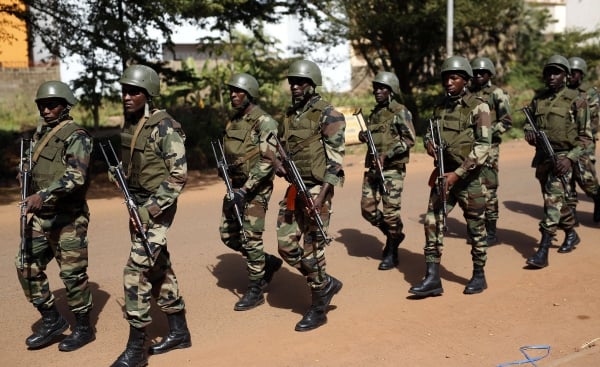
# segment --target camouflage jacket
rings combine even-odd
[[[530,105],[535,114],[540,129],[546,131],[549,140],[555,150],[566,150],[566,156],[573,162],[577,161],[580,156],[593,141],[590,122],[590,115],[585,95],[574,92],[565,87],[556,93],[546,88],[535,95]],[[540,150],[536,148],[536,156],[533,163],[535,166],[540,160]],[[553,122],[557,119],[560,119],[561,114],[564,116],[561,121],[565,121],[571,124]],[[563,130],[555,133],[551,126],[557,126]],[[524,128],[525,131],[531,131],[531,126],[527,123]],[[541,111],[540,108],[549,104],[551,106],[544,109],[550,111]],[[572,95],[566,96],[569,91]]]
[[[82,128],[78,128],[68,137],[64,140],[64,150],[58,153],[62,154],[61,159],[64,165],[64,170],[61,174],[57,174],[58,178],[53,180],[45,188],[40,188],[37,192],[42,198],[44,205],[54,206],[59,201],[68,201],[69,196],[74,193],[85,192],[89,183],[88,176],[90,160],[93,147],[92,139],[88,132]],[[35,144],[39,144],[52,129],[55,126],[43,125],[40,131],[35,134],[34,139],[34,152],[35,150]],[[41,157],[37,164],[42,164]],[[44,150],[48,148],[47,145]]]
[[[442,138],[446,140],[445,157],[446,167],[453,170],[459,177],[464,178],[472,171],[484,164],[488,157],[491,144],[491,126],[490,109],[486,102],[465,90],[460,96],[444,96],[438,100],[434,109],[434,118],[440,122],[441,126]],[[431,131],[427,131],[424,141],[425,145],[432,139]],[[452,134],[456,137],[451,140],[447,139],[443,136]],[[457,157],[452,162],[452,156]]]
[[[278,123],[267,113],[258,106],[254,106],[250,112],[243,115],[237,115],[226,125],[226,138],[231,127],[236,124],[246,124],[250,125],[248,136],[243,137],[244,140],[248,140],[247,144],[251,147],[258,147],[258,159],[247,159],[253,163],[249,168],[249,172],[244,172],[247,178],[243,186],[249,192],[255,189],[259,184],[265,180],[272,180],[274,175],[273,165],[276,155],[276,150],[275,146],[266,141],[270,134],[277,136],[278,130]],[[229,145],[225,143],[225,153],[228,157],[232,152],[227,151]],[[242,155],[247,152],[236,152]],[[237,142],[240,144],[244,145],[244,142]],[[235,162],[229,162],[230,164]]]
[[[510,99],[508,94],[500,88],[494,85],[489,81],[486,85],[481,88],[471,88],[470,90],[475,96],[482,97],[487,103],[490,109],[492,132],[492,139],[494,143],[499,143],[501,139],[500,135],[512,128],[512,120],[510,103]]]
[[[313,106],[318,103],[327,105],[320,113],[319,121],[314,121],[318,126],[318,131],[322,143],[325,166],[322,182],[329,183],[334,186],[343,184],[343,159],[345,155],[345,129],[346,125],[344,116],[332,106],[322,100],[320,95],[316,94],[305,103],[301,105],[294,105],[288,109],[283,126],[283,144],[289,145],[289,137],[294,134],[294,130],[306,119],[310,120],[310,116],[313,111]],[[299,165],[299,169],[302,174],[302,169]],[[317,164],[313,160],[312,165]]]
[[[391,103],[384,106],[376,106],[371,113],[369,117],[368,128],[371,130],[376,148],[380,154],[385,155],[384,168],[394,166],[393,162],[397,161],[403,163],[408,162],[410,149],[414,146],[416,138],[415,131],[412,120],[412,115],[408,109],[403,105],[393,100]],[[371,166],[372,155],[367,153],[364,166],[369,167]]]
[[[169,116],[160,120],[156,125],[152,126],[148,139],[146,140],[144,150],[145,154],[153,154],[164,162],[167,174],[164,175],[157,189],[146,198],[140,204],[146,207],[151,216],[155,217],[160,214],[164,210],[174,204],[182,191],[187,180],[187,166],[185,146],[185,135],[179,123],[174,120]],[[126,121],[122,133],[134,131],[136,125]],[[132,188],[132,194],[139,200],[145,193],[141,195]],[[150,116],[145,116],[136,123],[144,123]],[[123,147],[123,156],[131,154],[129,150]],[[132,175],[140,176],[140,172],[131,172]]]

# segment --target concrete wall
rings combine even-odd
[[[50,80],[60,80],[60,69],[58,64],[54,65],[23,68],[0,68],[0,84],[3,88],[0,88],[0,99],[2,106],[11,104],[11,101],[15,101],[19,99],[30,99],[34,108],[33,101],[38,87],[42,82]]]

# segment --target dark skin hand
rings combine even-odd
[[[332,186],[330,183],[324,183],[319,194],[315,200],[314,201],[314,208],[317,213],[320,214],[325,198]]]
[[[39,211],[42,207],[43,202],[42,197],[38,194],[37,193],[24,198],[26,199],[22,201],[18,204],[23,205],[25,205],[27,214],[28,213],[34,213]]]
[[[572,168],[572,162],[569,158],[565,157],[562,157],[557,160],[556,168],[555,169],[557,174],[562,175],[564,175],[568,173]]]

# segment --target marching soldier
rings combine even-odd
[[[88,241],[87,232],[90,216],[86,198],[89,182],[89,165],[93,146],[91,137],[87,131],[73,121],[69,113],[77,101],[69,87],[60,81],[48,81],[39,86],[35,100],[39,113],[44,121],[34,136],[31,167],[32,193],[20,204],[26,206],[26,212],[32,214],[26,228],[25,263],[20,265],[21,253],[17,256],[17,272],[19,280],[27,298],[43,316],[40,325],[25,341],[29,349],[38,349],[49,345],[69,327],[68,323],[57,310],[45,271],[49,262],[55,257],[60,270],[59,274],[65,286],[69,308],[75,315],[76,323],[71,334],[61,341],[58,347],[61,351],[74,351],[96,339],[94,329],[90,322],[90,313],[93,307],[91,294],[88,283]]]
[[[381,230],[387,238],[379,266],[379,270],[389,270],[398,265],[398,248],[405,236],[403,232],[403,225],[400,214],[403,186],[410,150],[414,145],[416,139],[410,111],[403,105],[397,102],[394,98],[400,94],[399,80],[392,72],[378,72],[373,81],[373,94],[377,103],[369,118],[366,128],[370,130],[379,158],[385,182],[381,182],[376,166],[372,160],[374,155],[368,152],[365,161],[365,166],[368,170],[364,173],[361,202],[361,215],[370,223]],[[366,142],[364,133],[360,132],[359,137],[361,141]],[[380,201],[382,202],[382,210],[377,209]],[[387,190],[382,190],[382,184]]]
[[[345,152],[345,120],[343,115],[321,97],[316,91],[317,86],[322,85],[321,69],[313,62],[308,60],[299,60],[290,65],[287,76],[292,96],[292,106],[287,110],[281,134],[285,149],[293,157],[299,173],[314,201],[314,206],[320,214],[326,231],[329,224],[334,187],[343,184],[343,172],[342,165]],[[308,331],[327,323],[326,311],[333,297],[342,287],[342,282],[327,273],[325,255],[325,239],[317,229],[313,218],[308,215],[305,204],[291,185],[286,192],[286,197],[280,202],[277,224],[278,247],[281,257],[291,266],[297,269],[306,279],[312,294],[312,304],[295,327],[295,331]],[[283,175],[287,173],[283,167],[278,167],[278,175]],[[299,244],[302,237],[303,245]]]
[[[578,161],[573,167],[573,175],[570,183],[572,195],[569,196],[568,201],[570,207],[576,214],[577,197],[575,184],[577,183],[582,189],[586,195],[594,200],[593,222],[600,222],[600,188],[596,174],[595,163],[595,144],[598,127],[599,113],[600,106],[597,88],[586,85],[583,81],[584,77],[587,72],[587,63],[579,57],[572,57],[568,59],[571,70],[571,76],[568,83],[569,88],[577,91],[580,95],[585,96],[590,110],[590,118],[592,138],[584,147],[585,152],[580,156]]]
[[[465,294],[475,294],[484,291],[487,287],[484,270],[487,258],[486,254],[487,246],[484,216],[485,204],[484,190],[480,178],[480,172],[487,159],[491,143],[491,124],[489,107],[485,101],[469,92],[466,85],[473,76],[472,68],[466,58],[459,56],[453,56],[444,61],[441,68],[442,84],[446,92],[435,105],[433,119],[439,127],[441,143],[444,148],[442,157],[436,156],[433,140],[434,131],[429,130],[424,140],[428,154],[443,162],[445,169],[444,175],[447,204],[441,200],[442,192],[438,192],[439,187],[430,182],[431,189],[424,227],[426,244],[424,248],[426,267],[425,279],[421,283],[410,288],[409,292],[420,297],[424,297],[441,295],[443,291],[439,270],[443,250],[444,212],[442,206],[446,205],[446,212],[451,211],[456,204],[460,206],[467,224],[468,235],[471,240],[471,254],[473,265],[473,273],[463,292]],[[430,181],[438,180],[436,168]]]
[[[275,273],[282,265],[282,260],[264,251],[263,236],[267,208],[272,194],[274,173],[273,164],[276,158],[276,149],[266,140],[270,134],[277,135],[278,124],[272,117],[257,105],[259,85],[254,77],[244,72],[232,76],[228,84],[232,107],[236,113],[227,124],[224,136],[224,147],[235,196],[234,200],[224,199],[220,229],[221,239],[225,245],[242,254],[246,260],[249,281],[248,290],[234,306],[235,311],[245,311],[264,303],[265,299],[263,293]],[[244,228],[240,229],[237,220],[233,215],[232,205],[239,205]],[[241,230],[245,232],[245,240],[240,234]]]
[[[180,124],[163,110],[159,110],[154,106],[153,98],[159,96],[160,82],[158,74],[146,65],[132,65],[125,70],[120,80],[125,118],[121,136],[123,166],[126,171],[128,187],[139,209],[139,214],[144,228],[136,228],[130,223],[131,243],[130,255],[124,270],[125,316],[130,326],[130,334],[125,350],[111,366],[118,367],[146,366],[148,359],[144,345],[146,338],[145,328],[153,321],[150,315],[150,299],[154,297],[160,310],[166,314],[170,331],[161,341],[150,346],[150,354],[160,354],[179,348],[191,347],[191,337],[186,322],[184,301],[179,292],[178,282],[173,270],[167,246],[167,232],[173,222],[177,208],[177,200],[186,182],[187,176],[187,167],[184,142],[185,135]],[[138,231],[146,231],[152,253],[147,255]]]
[[[486,101],[490,109],[491,122],[492,126],[492,143],[489,152],[488,158],[482,168],[481,176],[482,182],[485,188],[486,202],[485,219],[488,247],[494,244],[498,241],[497,236],[497,223],[499,216],[497,191],[499,184],[498,174],[499,170],[499,161],[500,145],[502,141],[501,135],[507,131],[512,127],[512,121],[510,104],[510,100],[508,94],[492,83],[491,78],[496,75],[495,68],[491,60],[485,57],[480,57],[473,60],[471,64],[474,75],[471,83],[470,92]]]
[[[591,133],[589,122],[589,110],[585,98],[575,90],[567,88],[567,80],[570,73],[569,61],[561,55],[552,55],[543,67],[543,76],[546,86],[544,90],[535,95],[530,105],[539,129],[545,132],[549,142],[556,155],[556,165],[553,161],[552,157],[548,157],[541,148],[541,144],[530,125],[525,126],[525,139],[531,145],[536,146],[536,153],[531,165],[536,168],[535,175],[539,182],[544,200],[544,216],[539,225],[542,236],[537,252],[525,262],[532,268],[542,268],[548,266],[548,251],[558,229],[565,230],[565,239],[557,252],[563,253],[572,251],[581,240],[574,229],[576,225],[575,215],[567,203],[567,199],[570,194],[569,182],[573,172],[573,166],[584,152],[585,144],[589,144]]]

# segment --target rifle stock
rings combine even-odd
[[[541,130],[537,124],[534,117],[533,112],[529,106],[524,106],[521,110],[524,114],[535,135],[535,140],[536,148],[541,149],[544,154],[552,161],[553,168],[556,169],[558,161],[558,158],[545,132],[546,131]],[[563,188],[566,196],[570,197],[572,194],[569,184],[565,175],[560,174],[556,176],[560,181]]]
[[[231,182],[228,171],[229,167],[224,152],[223,147],[220,140],[212,140],[211,145],[216,163],[221,176],[223,179],[226,186],[226,190],[227,196],[229,200],[233,201],[235,197]],[[242,214],[243,208],[239,208],[237,204],[234,201],[233,205],[234,214],[240,228],[240,233],[245,244],[248,240],[243,227],[243,223]]]
[[[109,171],[115,179],[123,195],[130,219],[135,225],[136,231],[140,237],[150,264],[152,263],[152,252],[147,234],[144,230],[143,224],[139,215],[138,208],[128,188],[126,177],[123,171],[122,164],[118,159],[114,149],[110,140],[106,140],[106,142],[100,142],[99,145],[109,169]]]
[[[389,195],[389,191],[385,184],[385,178],[382,165],[380,161],[380,156],[377,150],[373,140],[371,131],[367,128],[361,108],[358,108],[353,114],[357,119],[360,129],[364,133],[367,140],[368,147],[374,163],[377,173],[379,177],[380,185],[381,192],[386,195]]]
[[[324,241],[328,245],[332,240],[328,236],[324,228],[324,224],[317,209],[314,204],[314,201],[303,180],[293,160],[289,156],[283,147],[280,140],[275,134],[271,133],[267,138],[268,142],[274,139],[275,143],[269,143],[276,147],[278,153],[283,166],[286,171],[286,179],[296,188],[297,192],[301,197],[308,211],[310,216],[315,222]],[[316,246],[312,246],[315,253],[315,259],[316,257]]]
[[[27,249],[27,220],[28,222],[27,214],[27,206],[24,200],[27,198],[31,179],[32,151],[32,143],[31,139],[22,139],[20,149],[20,161],[19,170],[21,182],[21,192],[20,215],[20,260],[19,267],[22,272],[25,267]]]
[[[440,203],[440,209],[442,213],[442,228],[444,232],[447,231],[447,200],[446,187],[447,179],[445,175],[444,156],[444,152],[445,146],[442,139],[439,122],[437,119],[435,122],[435,127],[433,120],[429,118],[429,122],[432,139],[432,143],[435,150],[434,164],[437,168],[436,187]]]

